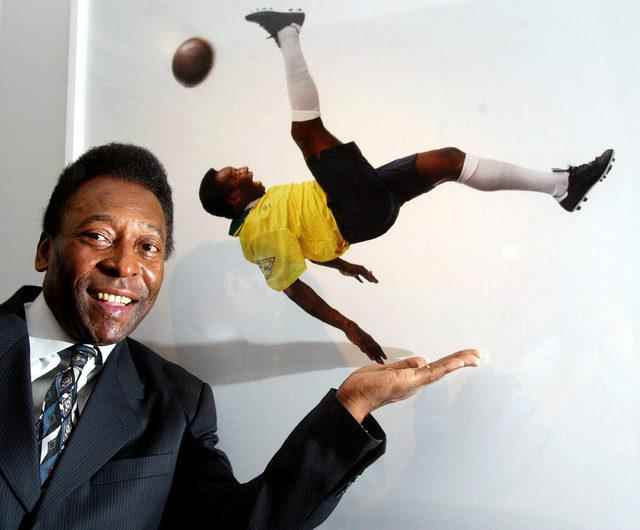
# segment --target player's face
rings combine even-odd
[[[229,166],[223,168],[217,172],[216,179],[219,185],[223,187],[227,194],[240,193],[245,198],[249,200],[253,200],[266,192],[263,184],[259,181],[253,181],[253,173],[248,167],[240,167],[238,168]]]
[[[166,246],[166,224],[163,210],[156,196],[141,185],[102,175],[85,183],[69,198],[64,210],[59,233],[53,239],[45,239],[39,243],[36,256],[36,270],[46,272],[43,284],[44,297],[60,325],[73,339],[102,345],[116,343],[131,333],[143,319],[154,304],[162,284]]]

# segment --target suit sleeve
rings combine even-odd
[[[296,427],[269,463],[262,474],[249,482],[242,484],[235,479],[230,463],[225,454],[217,448],[216,415],[213,396],[210,386],[203,384],[198,410],[182,443],[171,497],[165,513],[163,528],[177,528],[184,523],[184,516],[188,513],[189,519],[208,522],[211,528],[218,527],[233,529],[277,530],[314,528],[324,521],[336,506],[346,489],[364,469],[384,453],[386,441],[384,432],[371,416],[367,417],[361,427],[335,397],[335,390],[331,390],[322,400]]]

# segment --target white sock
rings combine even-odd
[[[512,164],[484,158],[477,157],[467,154],[458,181],[463,184],[482,191],[513,190],[536,191],[551,195],[558,200],[562,200],[567,193],[569,171],[540,171],[523,168]]]
[[[292,121],[307,121],[320,117],[319,98],[316,86],[310,74],[300,46],[299,33],[300,27],[294,23],[279,31],[277,35],[284,61],[286,78],[289,97],[292,110]]]

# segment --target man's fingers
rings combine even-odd
[[[368,336],[368,343],[367,347],[368,351],[372,352],[375,357],[382,359],[386,359],[387,357],[382,348],[372,337]]]
[[[386,366],[391,369],[396,369],[415,368],[413,369],[421,368],[427,365],[426,359],[417,356],[400,360],[390,364]]]
[[[375,353],[368,353],[367,351],[367,357],[368,355],[369,359],[377,363],[378,364],[383,365],[384,363],[383,356],[379,354]]]
[[[359,348],[362,352],[366,354],[368,358],[380,364],[382,364],[387,357],[380,345],[372,337],[357,326],[356,324],[353,330],[352,328],[346,332],[350,341]]]
[[[371,271],[366,270],[365,277],[368,281],[374,283],[378,283],[378,281],[377,279]]]
[[[416,370],[416,375],[420,386],[429,384],[438,380],[448,373],[464,367],[478,366],[479,358],[478,350],[470,349],[464,350],[451,354],[426,365]]]
[[[378,283],[377,279],[372,272],[365,267],[361,265],[357,265],[354,271],[354,275],[361,281],[359,277],[361,276],[370,282],[374,283]]]
[[[371,358],[375,361],[380,364],[384,364],[384,359],[388,358],[387,357],[383,350],[379,347],[378,347],[376,351],[373,352]]]
[[[399,370],[411,368],[416,369],[420,368],[426,365],[426,361],[421,357],[414,357],[405,359],[388,364],[384,364],[384,359],[387,359],[387,355],[383,352],[380,356],[374,358],[374,356],[367,354],[371,360],[373,360],[379,364],[384,365],[386,369],[393,370]],[[370,365],[370,366],[361,368],[362,371],[367,371],[367,369],[380,369],[375,365]]]
[[[439,359],[431,363],[431,365],[453,363],[455,364],[456,361],[462,361],[466,363],[473,363],[478,364],[480,357],[478,350],[474,349],[465,349],[446,356]]]
[[[381,347],[371,339],[373,344],[369,344],[366,352],[370,359],[373,360],[379,364],[384,364],[384,361],[387,357]]]

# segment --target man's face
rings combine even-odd
[[[152,192],[138,184],[107,176],[100,176],[86,182],[69,198],[62,215],[60,231],[53,239],[44,239],[38,245],[35,264],[38,271],[46,271],[43,286],[45,299],[62,328],[75,340],[102,345],[116,343],[131,333],[142,320],[154,304],[162,284],[167,237],[164,213],[158,200]]]
[[[218,171],[215,178],[218,184],[225,192],[228,202],[235,207],[242,207],[248,203],[262,196],[265,192],[265,188],[261,182],[253,180],[253,173],[246,167],[237,168],[227,166]]]

